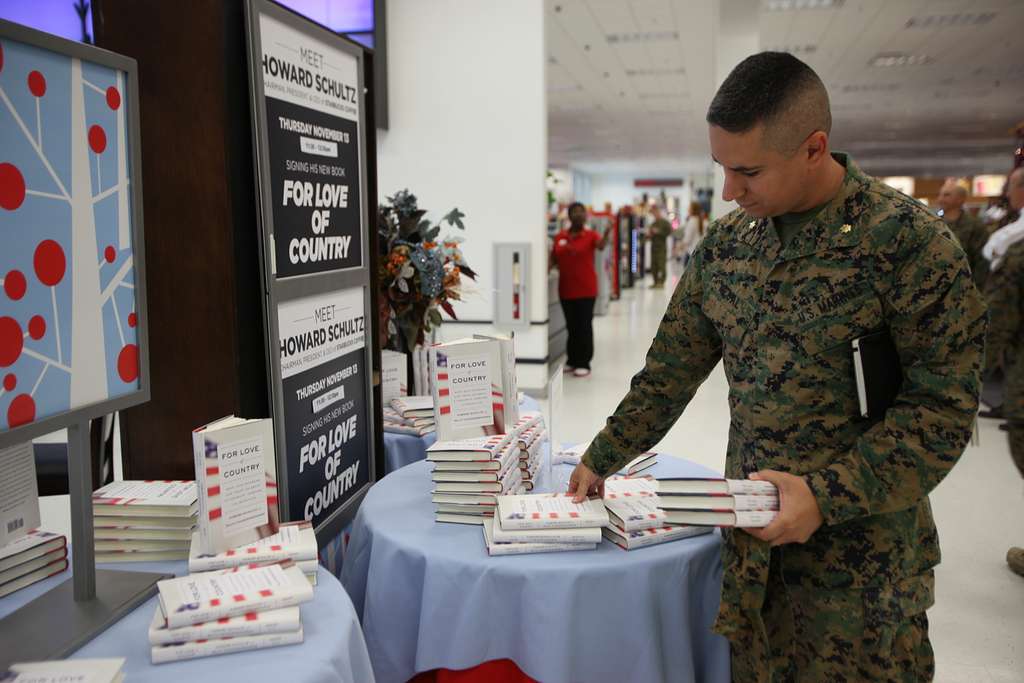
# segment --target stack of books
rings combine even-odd
[[[519,466],[519,450],[511,435],[502,434],[488,437],[477,437],[455,441],[438,441],[427,449],[427,460],[434,463],[432,475],[434,486],[432,499],[436,507],[435,520],[439,522],[470,524],[483,524],[486,518],[493,516],[497,497],[507,493],[519,493],[522,489],[522,478]]]
[[[0,548],[0,598],[66,570],[68,566],[66,536],[36,529],[28,532]]]
[[[383,415],[384,431],[394,433],[421,436],[435,432],[434,402],[431,396],[398,397],[392,400],[390,406],[383,407]]]
[[[301,643],[303,632],[298,605],[313,599],[313,589],[300,568],[292,561],[247,565],[213,572],[198,573],[158,582],[158,605],[149,629],[151,659],[154,664]]]
[[[538,413],[537,418],[535,422],[521,432],[517,439],[517,446],[519,450],[520,466],[522,473],[523,485],[526,491],[533,491],[542,459],[541,448],[547,437],[547,432]]]
[[[188,558],[190,541],[197,522],[197,489],[194,481],[118,481],[105,485],[92,495],[96,563],[183,560]]]
[[[626,551],[711,533],[711,527],[667,523],[667,513],[657,507],[657,491],[655,479],[648,477],[634,477],[612,476],[605,481],[604,503],[611,523],[603,529],[603,536]]]
[[[272,563],[288,560],[298,566],[311,584],[315,586],[318,566],[318,546],[316,536],[311,523],[307,521],[280,524],[277,533],[250,544],[215,554],[203,553],[198,530],[193,533],[188,559],[190,572],[202,572],[229,569],[256,563]]]
[[[602,529],[609,524],[609,517],[605,507],[600,499],[590,499],[575,504],[571,493],[504,495],[498,497],[496,515],[484,525],[484,541],[489,555],[521,554],[595,549],[602,539]]]
[[[670,523],[708,526],[757,528],[766,526],[778,516],[779,500],[777,488],[767,481],[714,478],[663,478],[657,480],[657,507],[664,512],[666,521]]]
[[[108,659],[74,659],[19,663],[11,664],[6,672],[0,671],[0,681],[7,683],[69,683],[73,682],[90,683],[120,683],[125,680],[123,669],[126,660],[122,658],[112,658]]]

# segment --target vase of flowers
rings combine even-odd
[[[418,207],[416,197],[406,189],[398,192],[379,205],[377,221],[380,250],[379,259],[380,341],[383,347],[409,353],[418,344],[424,343],[426,335],[442,324],[442,312],[456,320],[453,302],[461,300],[463,276],[475,280],[476,274],[466,262],[459,246],[464,239],[456,235],[440,236],[443,224],[464,231],[463,215],[456,207],[435,224],[424,218],[427,212]]]

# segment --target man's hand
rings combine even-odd
[[[778,488],[780,501],[780,511],[776,518],[767,526],[761,529],[753,528],[744,529],[747,533],[774,546],[791,543],[805,543],[823,523],[823,518],[814,495],[805,480],[801,477],[786,473],[769,470],[764,470],[751,475],[751,479],[769,481]]]
[[[576,467],[570,477],[568,492],[574,494],[573,502],[578,503],[582,502],[590,495],[597,495],[603,498],[604,494],[604,479],[600,477],[581,462]]]

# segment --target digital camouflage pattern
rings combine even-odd
[[[966,210],[962,210],[957,220],[948,224],[967,256],[974,281],[979,289],[983,289],[988,272],[988,263],[982,253],[983,248],[989,237],[989,232],[980,219]]]
[[[994,365],[1003,368],[1006,373],[1006,391],[1003,412],[1009,423],[1009,436],[1011,455],[1022,476],[1024,476],[1024,361],[1024,351],[1020,348],[1024,342],[1024,243],[1018,243],[1009,249],[1000,267],[992,273],[990,286],[987,291],[991,321],[988,336],[988,355]]]
[[[774,678],[767,667],[775,634],[766,626],[766,597],[777,597],[768,582],[770,567],[781,573],[794,601],[802,594],[804,610],[816,615],[805,637],[820,643],[815,658],[836,671],[816,680],[862,680],[842,662],[858,656],[843,610],[829,610],[827,601],[863,608],[848,615],[879,631],[910,628],[933,602],[933,568],[940,560],[938,539],[927,495],[954,466],[970,438],[977,407],[986,325],[985,305],[972,280],[963,251],[945,224],[916,202],[863,173],[843,154],[834,155],[848,170],[840,192],[782,248],[771,221],[735,211],[713,224],[678,284],[640,372],[632,380],[630,390],[584,456],[585,465],[604,476],[659,442],[721,358],[728,378],[731,417],[725,475],[742,479],[761,468],[805,476],[824,516],[824,524],[804,545],[790,544],[774,550],[742,531],[723,533],[723,590],[716,630],[731,639],[734,680],[789,680],[781,669]],[[859,416],[850,341],[889,326],[904,368],[901,392],[883,420],[872,424]],[[926,676],[931,659],[922,655],[920,675]],[[882,652],[879,666],[899,656]]]

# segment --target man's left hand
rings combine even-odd
[[[792,543],[805,543],[823,523],[823,518],[814,495],[804,478],[787,473],[769,470],[763,470],[751,475],[750,479],[768,481],[775,485],[779,491],[780,505],[779,515],[765,528],[744,528],[747,533],[774,546]]]

